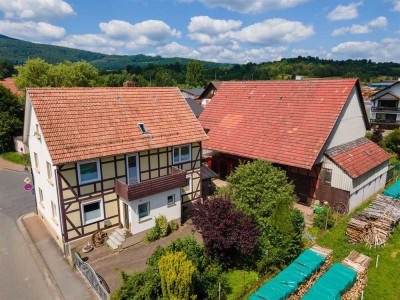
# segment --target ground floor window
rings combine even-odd
[[[174,204],[175,204],[175,195],[171,195],[167,197],[167,205],[170,206]]]
[[[150,203],[148,202],[140,204],[138,206],[138,212],[139,218],[142,218],[148,216],[149,214],[150,208],[149,210]]]
[[[82,214],[84,226],[85,225],[104,219],[103,208],[103,204],[101,199],[97,200],[96,200],[88,202],[82,204]]]

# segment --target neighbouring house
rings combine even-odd
[[[395,129],[400,127],[400,81],[396,81],[390,85],[374,94],[370,98],[372,103],[371,110],[371,117],[370,122],[372,127],[378,126],[384,129]]]
[[[220,81],[211,81],[206,87],[204,90],[195,100],[198,104],[200,104],[204,107],[208,104],[216,93],[218,89],[222,82]]]
[[[198,118],[204,109],[200,104],[196,103],[194,99],[195,99],[205,90],[203,89],[185,89],[181,90],[182,95],[185,99],[187,103],[196,117]]]
[[[200,115],[204,109],[201,105],[197,104],[193,99],[189,98],[185,98],[186,101],[188,105],[197,119]]]
[[[188,98],[193,100],[197,98],[203,93],[204,89],[182,89],[181,91],[182,95],[185,99],[189,99]]]
[[[14,82],[14,80],[15,79],[11,78],[0,79],[0,84],[7,88],[13,93],[18,96],[22,96],[22,92],[17,88]]]
[[[38,213],[61,248],[82,242],[82,238],[89,237],[99,229],[114,228],[121,224],[134,235],[148,230],[154,226],[156,216],[165,215],[168,221],[181,219],[182,211],[201,195],[201,182],[200,175],[202,143],[207,137],[200,124],[194,116],[177,88],[142,88],[122,87],[120,88],[28,88],[26,94],[24,142],[29,144]]]
[[[223,178],[230,174],[240,163],[260,159],[272,162],[276,166],[286,171],[288,178],[295,184],[295,192],[302,203],[309,203],[314,200],[327,201],[333,206],[343,206],[348,210],[352,210],[360,203],[384,187],[390,155],[369,140],[363,139],[369,126],[358,79],[316,80],[275,81],[222,82],[215,97],[206,107],[199,119],[210,140],[203,142],[203,148],[208,150],[207,166]]]

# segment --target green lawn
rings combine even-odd
[[[29,155],[27,154],[23,155],[17,152],[7,152],[0,155],[4,158],[4,159],[14,163],[22,165],[26,165],[30,166],[29,159]]]
[[[227,280],[228,285],[227,298],[229,300],[242,299],[243,293],[248,291],[258,280],[258,273],[253,271],[233,270],[228,272],[224,275]]]
[[[365,299],[375,299],[396,300],[400,300],[400,228],[399,226],[388,240],[386,246],[382,248],[370,248],[364,245],[353,245],[348,243],[345,233],[347,223],[351,217],[350,215],[340,221],[328,232],[316,241],[320,245],[334,250],[333,253],[334,260],[339,262],[343,259],[353,250],[355,250],[371,257],[372,261],[368,271],[368,285],[364,292]],[[371,202],[368,202],[356,211],[363,210]],[[379,255],[379,261],[378,268],[375,267],[377,255]]]

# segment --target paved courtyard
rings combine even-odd
[[[201,242],[201,235],[195,231],[194,227],[188,220],[184,225],[167,237],[162,238],[149,244],[144,241],[118,252],[114,253],[109,247],[103,246],[95,249],[91,252],[87,254],[81,253],[83,259],[87,261],[97,273],[104,278],[112,292],[119,288],[122,283],[121,271],[127,271],[128,273],[144,271],[147,267],[146,262],[157,246],[165,247],[167,245],[173,240],[177,238],[183,238],[189,235],[194,235],[197,240]]]

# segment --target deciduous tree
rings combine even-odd
[[[256,225],[251,218],[240,211],[236,210],[234,206],[230,200],[221,198],[214,198],[216,199],[207,200],[203,203],[199,202],[195,203],[192,215],[193,222],[196,228],[200,230],[208,253],[212,256],[217,257],[221,262],[227,266],[232,266],[241,262],[245,262],[253,258],[258,249],[259,232]]]
[[[13,94],[10,90],[6,88],[2,85],[0,85],[0,151],[12,150],[13,146],[13,136],[21,134],[23,113],[22,103],[19,97]]]
[[[165,299],[178,300],[185,300],[190,299],[193,292],[193,282],[196,269],[192,262],[187,259],[186,255],[182,252],[175,252],[171,253],[168,253],[161,257],[158,263],[161,281],[161,287],[163,296]]]
[[[203,88],[205,84],[205,75],[204,68],[201,62],[196,60],[192,60],[187,64],[186,83],[190,88]]]

